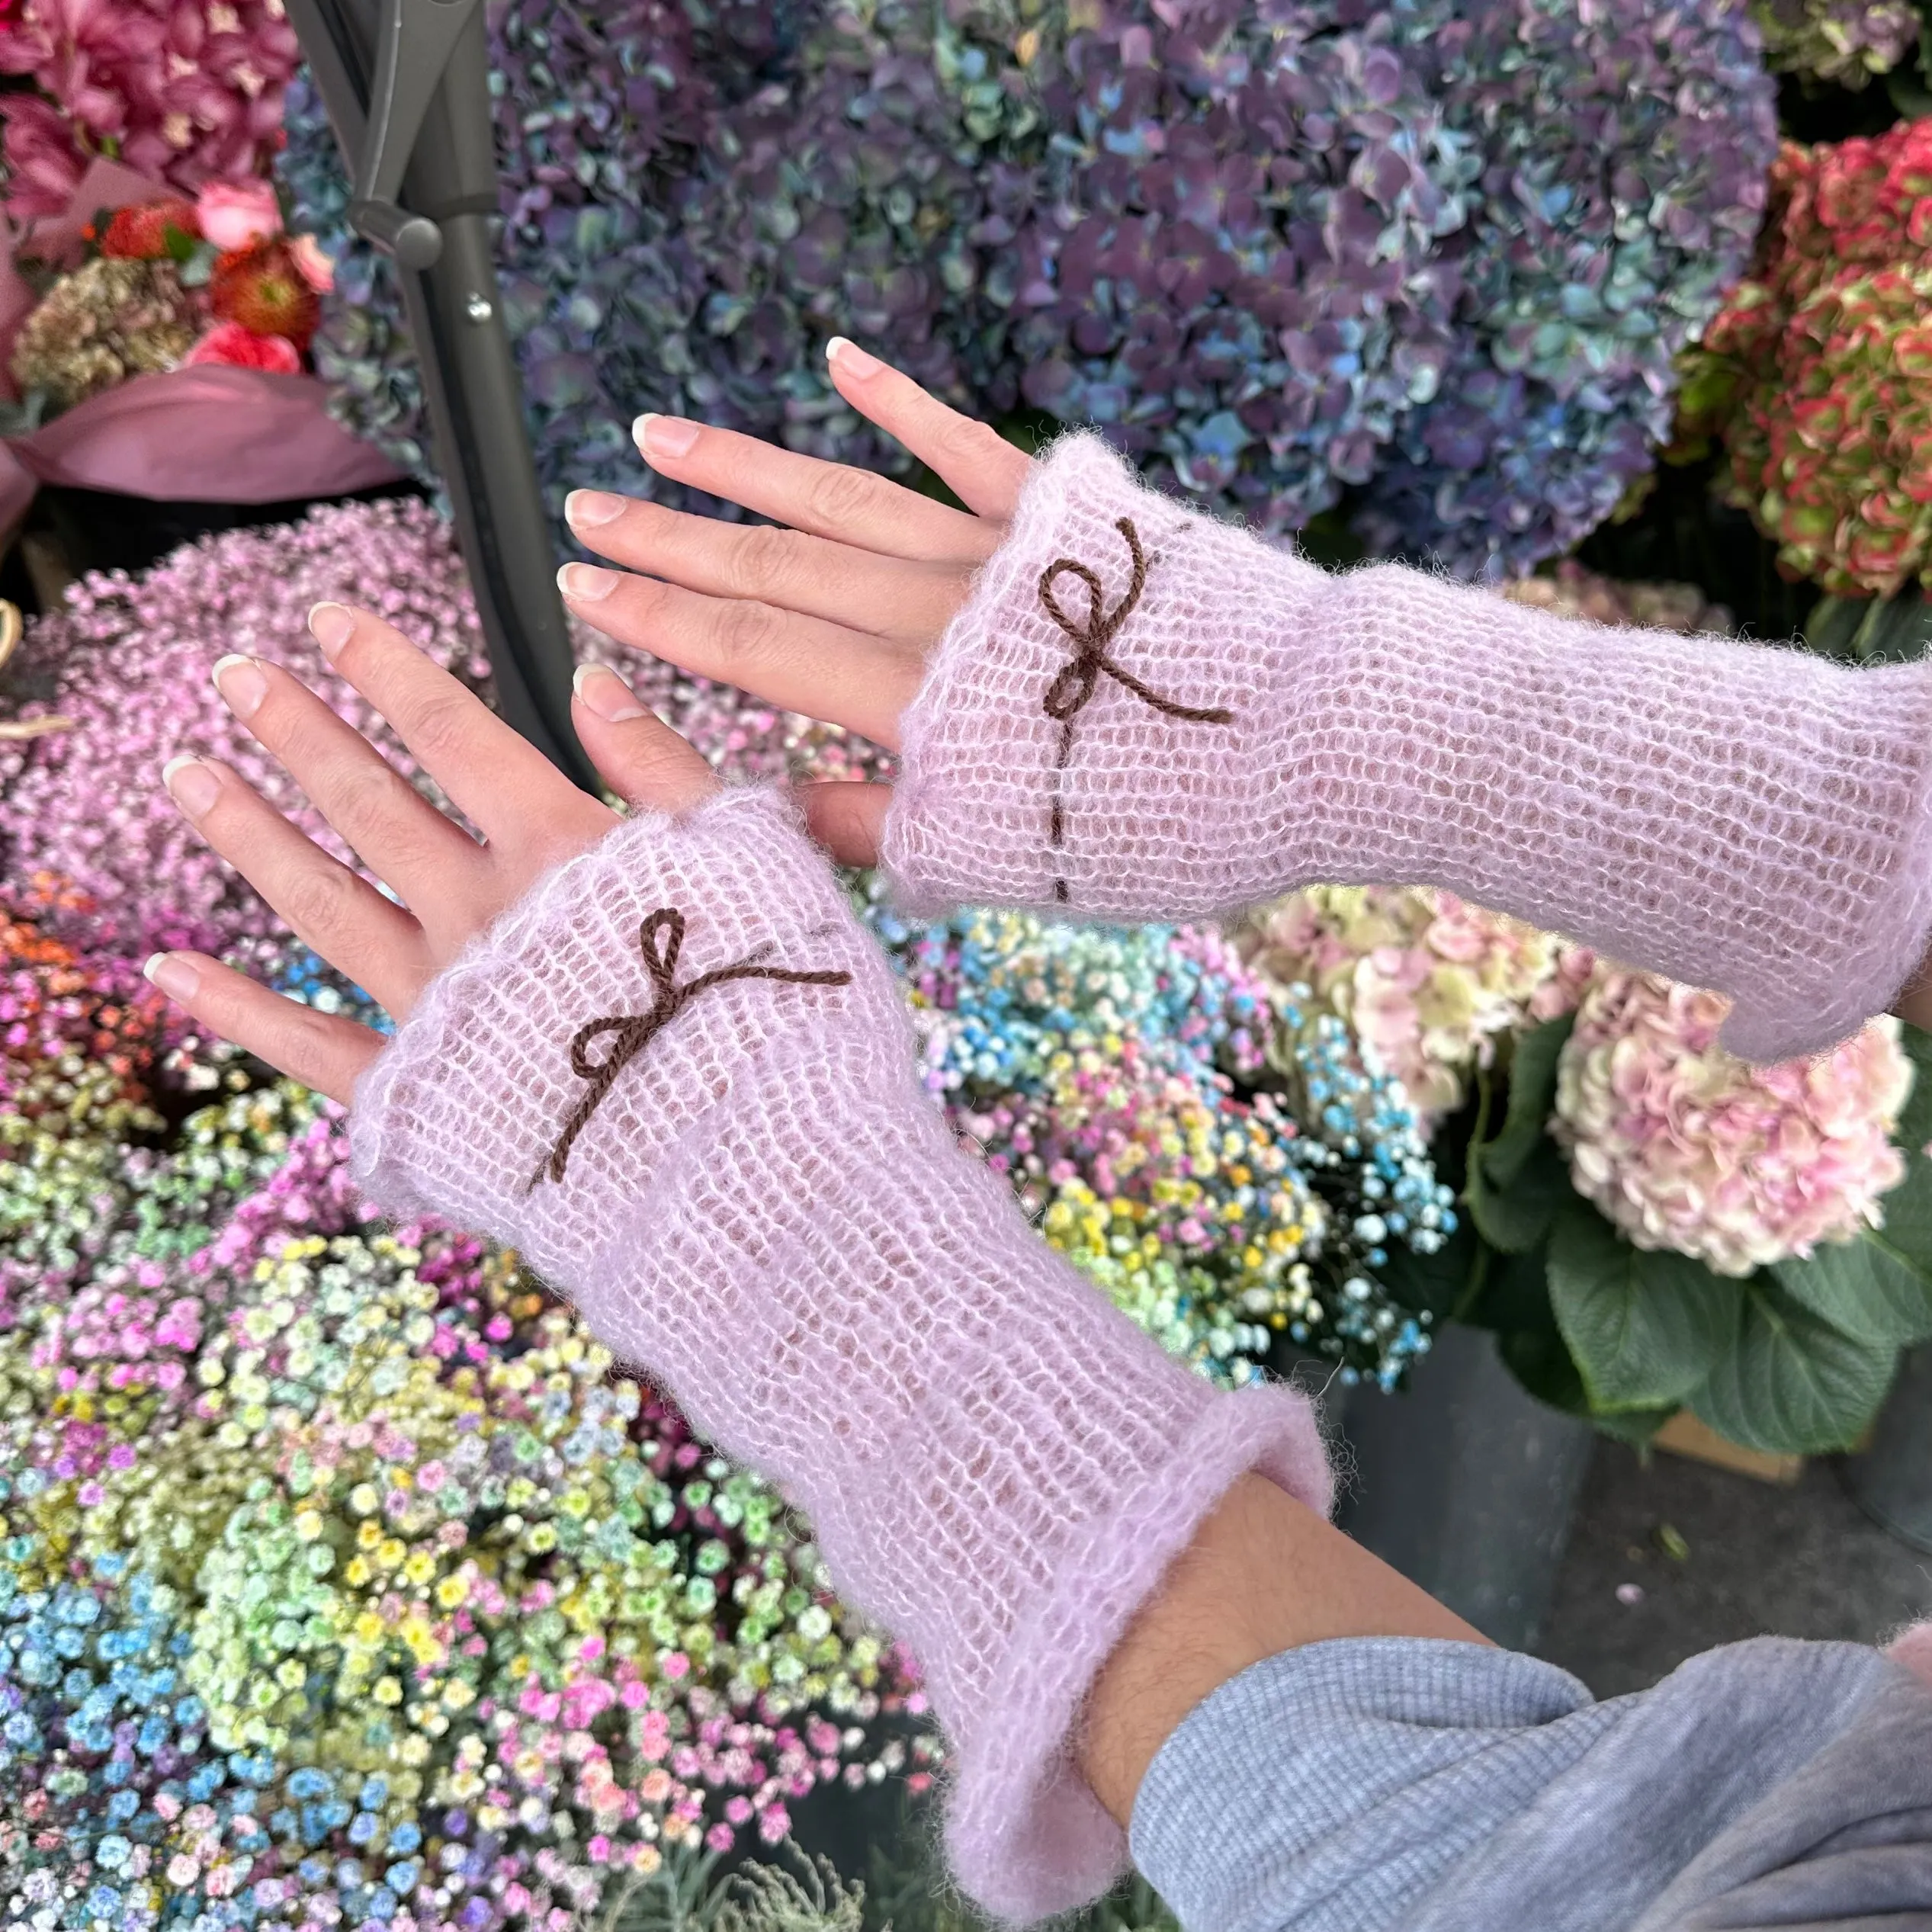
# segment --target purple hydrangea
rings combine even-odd
[[[1475,32],[1445,58],[1443,82],[1455,124],[1482,139],[1485,168],[1466,272],[1469,287],[1462,347],[1436,398],[1413,412],[1401,428],[1399,459],[1383,466],[1370,488],[1366,531],[1378,547],[1424,551],[1460,574],[1500,580],[1569,550],[1609,513],[1670,429],[1677,351],[1697,339],[1747,265],[1777,145],[1773,88],[1760,61],[1757,30],[1729,0],[1620,0],[1581,8],[1573,0],[1502,0],[1477,15]]]

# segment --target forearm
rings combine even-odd
[[[1611,958],[1731,996],[1723,1044],[1767,1063],[1826,1049],[1899,998],[1932,933],[1932,665],[1850,667],[1797,650],[1587,625],[1394,566],[1330,575],[1144,490],[1096,441],[1065,438],[1029,482],[1003,546],[942,639],[903,729],[904,769],[884,830],[884,859],[912,903],[1010,903],[1109,919],[1167,919],[1224,913],[1308,884],[1436,885],[1584,944]]]
[[[1262,1477],[1245,1476],[1231,1488],[1144,1606],[1096,1680],[1080,1739],[1080,1765],[1103,1805],[1125,1824],[1149,1764],[1188,1714],[1221,1686],[1262,1660],[1304,1645],[1346,1637],[1388,1636],[1487,1643],[1481,1635],[1313,1511]]]

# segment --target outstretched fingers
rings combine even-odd
[[[249,881],[303,943],[368,992],[398,1019],[406,1014],[438,963],[418,919],[323,851],[253,791],[233,770],[218,760],[183,756],[170,760],[162,776],[174,801],[210,846]]]
[[[827,347],[828,364],[834,386],[856,409],[894,438],[942,480],[968,508],[993,528],[994,538],[1012,515],[1031,465],[1029,458],[990,426],[951,409],[907,377],[845,339],[836,337]]]
[[[325,1014],[274,992],[205,955],[186,951],[155,954],[143,969],[152,984],[213,1032],[235,1042],[300,1083],[345,1105],[350,1103],[356,1083],[384,1045],[380,1035],[339,1016]]]
[[[676,418],[649,414],[639,419],[634,431],[643,458],[658,473],[800,531],[887,556],[976,567],[996,549],[1000,531],[972,516],[863,470],[798,454],[742,434]]]
[[[573,563],[563,567],[558,579],[566,602],[577,615],[621,643],[663,659],[692,674],[737,686],[776,706],[843,726],[889,748],[897,743],[900,714],[915,696],[923,675],[923,658],[916,650],[823,619],[804,616],[761,601],[714,598],[658,580]]]

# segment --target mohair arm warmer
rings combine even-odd
[[[618,1355],[664,1385],[708,1439],[769,1478],[808,1515],[840,1593],[912,1648],[953,1750],[948,1841],[961,1884],[997,1916],[1023,1921],[1086,1903],[1126,1869],[1126,1841],[1077,1773],[1071,1738],[1085,1693],[1134,1613],[1236,1477],[1257,1470],[1319,1511],[1330,1500],[1327,1458],[1307,1401],[1285,1387],[1223,1394],[1173,1362],[1036,1237],[1006,1186],[960,1150],[916,1079],[913,1040],[898,984],[782,798],[738,790],[678,819],[640,814],[546,878],[435,982],[359,1086],[350,1123],[355,1177],[377,1204],[399,1215],[430,1212],[513,1245]]]
[[[1308,884],[1434,885],[1591,946],[1613,959],[1732,997],[1722,1044],[1765,1064],[1827,1050],[1892,1003],[1912,978],[1932,927],[1932,664],[1851,668],[1792,649],[1584,624],[1396,566],[1333,574],[1144,489],[1096,436],[1071,435],[1033,469],[1006,539],[943,637],[903,727],[903,770],[884,833],[883,859],[909,907],[996,903],[1130,921],[1220,914]]]

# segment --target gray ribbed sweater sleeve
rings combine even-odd
[[[1191,1932],[1924,1932],[1932,1927],[1932,1690],[1872,1648],[1763,1638],[1700,1655],[1649,1691],[1599,1704],[1568,1674],[1526,1657],[1472,1645],[1406,1639],[1337,1640],[1281,1654],[1229,1681],[1194,1710],[1165,1744],[1142,1783],[1131,1823],[1134,1862]]]

